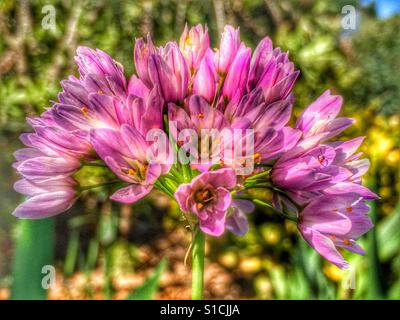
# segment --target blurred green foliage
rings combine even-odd
[[[399,36],[400,28],[400,20],[397,16],[387,20],[376,22],[369,19],[363,24],[361,32],[354,37],[354,45],[357,49],[352,57],[352,61],[358,66],[360,70],[351,92],[354,99],[366,105],[373,99],[378,106],[377,111],[387,114],[394,114],[400,112],[400,78],[395,71],[400,69],[400,40]]]
[[[136,288],[134,292],[130,293],[127,299],[130,300],[150,300],[154,299],[156,293],[159,286],[159,283],[161,275],[165,269],[167,264],[166,260],[162,260],[158,265],[152,274],[148,277],[144,283],[144,284],[137,288]]]
[[[289,50],[291,59],[302,73],[294,89],[296,96],[295,117],[327,88],[342,95],[345,101],[343,113],[356,119],[356,125],[346,132],[347,136],[366,135],[363,151],[373,164],[366,180],[382,198],[374,207],[375,231],[361,241],[369,256],[363,257],[345,253],[353,268],[345,273],[326,263],[300,239],[295,226],[289,221],[283,221],[266,209],[260,209],[251,216],[251,231],[243,238],[228,236],[210,240],[209,262],[217,262],[241,285],[243,297],[290,299],[400,298],[400,204],[399,200],[400,122],[400,78],[397,71],[400,66],[400,16],[379,22],[370,8],[360,8],[358,1],[290,0],[275,1],[263,0],[154,0],[123,1],[89,0],[52,0],[22,1],[3,0],[0,5],[0,139],[2,172],[0,178],[1,213],[0,226],[0,288],[12,284],[11,257],[15,251],[17,259],[34,259],[21,253],[30,233],[20,236],[10,213],[17,204],[17,197],[11,187],[14,177],[11,168],[12,152],[20,147],[18,133],[29,130],[24,117],[38,115],[56,99],[60,80],[77,73],[73,58],[76,46],[83,45],[104,50],[124,65],[127,78],[133,73],[132,51],[135,38],[151,33],[158,46],[171,39],[178,40],[186,22],[190,25],[201,23],[208,25],[213,46],[217,45],[220,34],[226,22],[240,27],[243,41],[253,48],[261,38],[267,35],[284,50]],[[107,188],[94,194],[89,192],[67,213],[56,218],[55,260],[57,268],[63,270],[63,277],[71,280],[78,276],[95,279],[97,267],[102,270],[102,298],[111,298],[117,289],[113,280],[122,272],[139,272],[144,262],[139,247],[163,237],[172,230],[184,227],[174,204],[162,203],[161,197],[137,203],[130,208],[107,202]],[[341,27],[341,7],[354,4],[362,15],[361,26],[353,32],[344,32]],[[56,10],[56,29],[44,29],[42,7],[51,4]],[[14,270],[14,286],[21,286],[25,279],[18,267]],[[87,286],[85,297],[97,298],[94,288]],[[87,179],[95,179],[97,172],[87,172]],[[37,251],[37,261],[47,256]],[[160,261],[158,257],[150,261],[153,267]]]

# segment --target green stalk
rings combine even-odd
[[[80,186],[79,190],[82,192],[83,191],[91,190],[92,189],[107,186],[119,183],[121,183],[121,181],[119,180],[111,180],[113,181],[109,181],[93,185],[85,186]]]
[[[186,164],[182,164],[182,171],[184,179],[186,183],[191,181],[191,170],[190,165]]]
[[[204,278],[204,267],[205,245],[205,235],[197,226],[193,236],[192,261],[192,300],[203,300]]]
[[[265,184],[258,184],[256,185],[250,185],[252,186],[245,185],[245,188],[242,190],[257,189],[268,189],[272,186],[271,185]]]
[[[64,275],[68,277],[72,275],[74,271],[79,251],[79,232],[75,229],[73,229],[69,238],[68,242],[66,255],[64,265]]]
[[[164,178],[166,179],[163,179],[163,182],[166,187],[170,190],[172,194],[174,194],[176,190],[179,185],[179,183],[177,183],[172,180],[168,178]]]
[[[253,199],[253,202],[258,205],[269,208],[284,218],[295,222],[298,223],[298,218],[290,215],[290,214],[282,212],[276,209],[270,204],[258,199]]]
[[[104,250],[104,254],[103,273],[105,282],[103,287],[103,291],[104,299],[107,300],[111,300],[112,298],[114,289],[112,279],[112,267],[113,263],[112,259],[113,259],[111,246],[107,246]]]
[[[268,179],[264,178],[269,175],[270,171],[271,170],[266,170],[251,176],[246,179],[246,182],[251,181],[255,181],[259,179],[261,179],[263,181],[268,181]]]
[[[53,265],[54,235],[55,222],[53,218],[39,220],[18,220],[18,237],[16,243],[16,248],[14,257],[12,275],[13,273],[13,283],[11,289],[11,300],[41,300],[47,298],[47,289],[43,287],[43,283],[47,283],[46,278],[53,276],[42,267]]]
[[[103,163],[87,162],[85,162],[81,165],[84,166],[99,167],[108,168],[106,167],[108,166]]]

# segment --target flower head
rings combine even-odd
[[[133,55],[136,73],[126,79],[123,67],[103,51],[79,46],[75,59],[79,72],[79,77],[72,76],[61,82],[62,90],[56,102],[40,116],[28,120],[34,131],[20,136],[25,147],[16,152],[14,166],[22,178],[15,183],[15,190],[27,196],[27,200],[15,209],[14,215],[25,218],[40,218],[52,216],[68,209],[86,187],[79,187],[77,172],[87,165],[101,166],[109,169],[108,175],[116,178],[119,189],[111,195],[111,199],[125,203],[135,202],[157,188],[176,200],[190,222],[198,223],[201,231],[213,236],[220,236],[226,229],[240,236],[249,231],[248,214],[254,209],[252,188],[266,188],[273,193],[271,206],[283,216],[295,220],[298,216],[298,227],[305,240],[324,257],[341,268],[348,265],[336,248],[340,247],[363,255],[363,250],[354,242],[372,227],[365,201],[376,199],[377,195],[362,185],[362,178],[369,167],[369,161],[356,151],[364,138],[330,141],[353,123],[352,119],[338,117],[342,104],[342,98],[327,91],[305,109],[294,126],[289,125],[295,97],[292,88],[299,74],[287,53],[273,47],[272,41],[267,37],[261,40],[254,52],[241,41],[239,29],[228,25],[224,29],[218,49],[211,49],[207,26],[198,25],[190,29],[186,26],[179,43],[171,41],[162,47],[156,47],[150,36],[136,40]],[[185,148],[186,131],[194,135],[196,163],[192,157],[189,164],[177,162],[172,169],[172,150],[177,150],[178,158],[192,151]],[[169,139],[153,140],[155,131],[164,135],[169,134]]]

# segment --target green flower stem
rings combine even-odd
[[[193,234],[192,260],[192,300],[203,300],[204,276],[204,266],[205,244],[205,235],[197,226]]]
[[[99,167],[107,168],[107,165],[103,163],[89,162],[83,162],[82,165],[83,166]]]
[[[171,173],[167,173],[164,177],[172,181],[177,185],[179,185],[181,183],[176,176],[175,176]]]
[[[166,177],[163,181],[164,185],[173,193],[171,194],[174,194],[176,190],[179,185],[179,183],[173,180],[168,177]]]
[[[192,176],[191,173],[191,169],[189,164],[182,164],[182,171],[184,179],[186,183],[191,181]]]
[[[112,300],[114,288],[113,287],[112,274],[113,260],[112,251],[112,247],[108,245],[105,249],[104,255],[103,268],[103,273],[105,282],[103,288],[104,299],[107,300]]]
[[[276,209],[270,204],[265,202],[258,199],[253,199],[253,202],[258,205],[265,207],[267,207],[271,209],[275,212],[277,213],[284,218],[291,220],[297,223],[298,223],[298,218],[290,215],[286,213],[284,213]]]
[[[170,170],[168,174],[166,175],[171,175],[175,177],[177,179],[179,177],[180,173],[179,168],[177,164],[173,164],[175,165],[172,165]]]
[[[264,184],[247,185],[244,186],[246,187],[242,190],[257,189],[272,189],[272,186],[264,183]]]
[[[110,181],[98,184],[86,186],[81,186],[79,187],[79,191],[84,191],[89,190],[95,188],[102,187],[119,183],[123,182],[120,180],[112,180],[114,181]]]
[[[259,168],[263,168],[272,169],[273,167],[273,165],[271,164],[267,164],[259,163],[261,164],[256,164],[256,167]]]
[[[174,198],[173,193],[173,191],[171,190],[160,181],[160,177],[159,179],[154,185],[157,189],[163,192],[167,195],[172,198]]]
[[[246,179],[246,181],[255,181],[259,179],[262,179],[264,182],[266,179],[265,177],[269,175],[270,171],[271,170],[266,170],[251,176]]]

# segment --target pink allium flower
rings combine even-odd
[[[187,109],[183,108],[171,103],[169,104],[168,109],[169,120],[176,121],[177,127],[178,130],[189,129],[193,129],[199,134],[201,133],[201,129],[212,129],[221,130],[229,126],[228,122],[220,111],[214,108],[203,98],[197,95],[192,95],[189,100]]]
[[[340,268],[347,268],[348,264],[343,258],[337,249],[337,247],[345,249],[364,256],[364,251],[355,241],[374,226],[367,215],[369,208],[360,196],[356,194],[349,193],[345,195],[340,195],[324,196],[316,199],[306,206],[299,216],[299,229],[305,240],[327,260]]]
[[[14,185],[15,190],[23,195],[27,196],[27,200],[16,208],[13,213],[16,217],[34,219],[40,219],[53,216],[68,210],[73,204],[77,198],[78,193],[76,192],[77,185],[76,181],[70,177],[69,177],[42,181],[35,181],[24,179],[17,181]]]
[[[318,196],[322,194],[341,194],[349,192],[355,192],[366,199],[371,200],[376,199],[377,195],[372,192],[367,188],[361,185],[361,177],[369,169],[369,163],[368,159],[358,160],[361,154],[353,155],[356,150],[362,141],[362,138],[357,138],[349,141],[341,141],[333,142],[322,145],[309,144],[310,139],[303,140],[293,149],[280,158],[274,166],[271,175],[273,183],[277,186],[287,191],[292,198],[300,204],[306,203]]]
[[[99,49],[95,50],[85,47],[78,47],[77,52],[77,56],[75,57],[80,73],[80,79],[83,83],[86,89],[90,92],[95,92],[99,90],[106,94],[111,94],[120,97],[124,97],[126,92],[126,81],[122,65],[113,60],[109,55]]]
[[[149,63],[150,55],[156,54],[158,51],[154,45],[152,41],[151,37],[148,33],[147,38],[147,43],[141,38],[137,39],[135,43],[134,52],[134,62],[136,71],[138,76],[145,86],[150,87],[152,86],[152,82],[150,78],[149,71]]]
[[[206,53],[210,48],[210,42],[207,25],[204,27],[200,24],[188,30],[187,24],[180,38],[179,45],[180,49],[184,56],[187,62],[189,69],[193,72],[199,69],[201,63]]]
[[[231,205],[232,199],[230,191],[236,184],[236,177],[233,169],[220,169],[215,171],[205,172],[196,177],[189,183],[181,184],[175,193],[175,197],[182,211],[186,213],[191,213],[197,216],[201,230],[206,233],[215,236],[219,236],[224,232],[227,210]]]
[[[252,122],[248,119],[252,117],[250,116],[240,117],[236,118],[234,123],[230,127],[235,130],[240,130],[243,132],[241,136],[238,140],[235,140],[236,146],[241,145],[243,149],[240,153],[244,155],[247,147],[246,142],[246,130],[253,130],[254,151],[251,155],[256,165],[263,163],[268,163],[275,160],[287,151],[294,147],[300,138],[300,131],[282,125],[285,121],[275,125],[273,124],[275,116],[268,111],[272,110],[268,107],[262,111],[270,116],[264,120],[264,127],[258,127],[257,122]],[[229,158],[230,154],[221,155],[223,161],[228,164],[231,163],[238,165],[233,159]]]
[[[80,73],[80,78],[71,77],[62,83],[64,91],[59,94],[59,102],[45,112],[39,117],[28,120],[36,132],[21,135],[21,140],[27,148],[16,151],[15,156],[17,162],[13,165],[23,179],[15,183],[15,189],[19,192],[27,195],[28,199],[15,210],[14,214],[19,217],[36,218],[41,218],[58,214],[68,209],[73,204],[77,197],[77,182],[71,177],[80,169],[82,160],[92,160],[96,157],[89,139],[89,133],[92,128],[117,128],[121,125],[120,121],[127,111],[122,109],[122,101],[126,101],[126,84],[122,67],[102,51],[79,47],[76,59]]]
[[[221,75],[223,75],[227,73],[231,65],[234,60],[239,49],[241,45],[240,36],[240,32],[239,28],[235,29],[231,26],[227,25],[229,26],[225,26],[223,34],[222,34],[220,47],[217,51],[215,55],[215,64],[217,72]]]
[[[209,156],[207,163],[200,163],[202,159],[196,159],[199,161],[191,161],[191,167],[203,171],[201,172],[208,170],[213,163],[211,160],[220,156],[220,144],[215,144],[209,145],[211,140],[207,140],[208,137],[201,130],[206,129],[215,130],[217,133],[229,128],[229,124],[222,113],[218,110],[209,105],[209,104],[203,97],[196,95],[192,95],[189,100],[187,108],[183,108],[171,103],[169,104],[168,111],[168,119],[175,122],[178,130],[192,129],[196,132],[199,138],[204,138],[205,142],[200,139],[199,144],[199,151],[193,155],[199,157],[201,149],[203,150],[207,149]],[[179,144],[185,141],[178,141]],[[176,139],[179,137],[173,137]]]
[[[14,166],[18,171],[24,178],[34,181],[44,181],[55,180],[60,178],[64,178],[69,176],[73,173],[79,168],[80,164],[76,159],[64,156],[65,157],[55,157],[40,156],[36,157],[30,158],[23,161],[18,161]]]
[[[247,216],[249,213],[253,212],[255,208],[254,204],[250,201],[246,200],[241,200],[237,199],[232,201],[231,206],[232,210],[228,214],[226,221],[226,229],[239,236],[243,236],[249,231],[249,226]]]
[[[285,99],[289,96],[291,90],[299,74],[299,71],[294,71],[294,66],[288,57],[288,53],[282,53],[279,48],[273,48],[271,40],[267,37],[266,37],[260,41],[260,42],[256,48],[252,58],[247,85],[248,92],[258,88],[262,89],[265,101],[269,103]]]
[[[322,140],[326,140],[337,135],[350,126],[355,120],[348,118],[336,118],[341,109],[342,103],[342,98],[339,96],[335,96],[331,95],[329,90],[327,90],[314,102],[303,111],[296,124],[296,128],[303,132],[303,138],[319,135]]]
[[[152,189],[159,176],[168,172],[171,165],[160,163],[156,161],[149,161],[147,153],[150,145],[141,135],[137,130],[128,125],[123,125],[119,131],[108,129],[93,129],[91,132],[91,141],[97,153],[114,173],[121,179],[129,183],[129,185],[115,192],[111,197],[113,200],[125,203],[131,203],[140,199],[149,193]],[[167,159],[166,155],[163,159]]]
[[[285,158],[285,162],[279,159],[273,169],[272,177],[274,184],[288,190],[294,190],[317,191],[325,189],[337,183],[348,180],[352,176],[352,172],[335,161],[336,154],[334,148],[324,145],[320,145],[305,151],[305,152],[293,158]]]
[[[359,137],[354,139],[345,141],[336,141],[325,143],[334,148],[336,156],[334,162],[349,170],[352,173],[349,179],[336,184],[324,190],[324,193],[329,194],[334,194],[357,193],[365,199],[368,200],[374,200],[378,198],[377,195],[361,184],[363,175],[368,171],[371,162],[367,159],[359,159],[362,155],[362,153],[354,153],[361,144],[365,137]]]
[[[126,109],[125,104],[127,97],[127,93],[126,82],[122,66],[102,51],[89,49],[84,47],[77,48],[77,55],[75,59],[79,67],[80,74],[80,78],[70,77],[70,79],[61,82],[64,91],[58,94],[59,102],[55,103],[52,108],[47,111],[48,116],[60,130],[61,135],[73,135],[75,138],[80,140],[73,144],[81,148],[86,145],[87,151],[87,156],[91,158],[93,149],[90,144],[89,137],[89,133],[92,128],[113,128],[118,129],[120,125],[127,122],[130,118],[129,114],[131,111]]]
[[[201,61],[200,66],[193,80],[193,93],[201,96],[206,99],[210,103],[212,103],[215,97],[216,92],[217,88],[217,76],[215,68],[213,61],[214,54],[210,49],[206,54],[203,60]]]
[[[236,94],[237,98],[241,98],[245,91],[250,65],[251,53],[251,49],[244,46],[241,46],[234,59],[227,73],[223,87],[222,95],[223,94],[224,99],[231,100]]]
[[[182,102],[186,96],[188,91],[189,77],[190,75],[188,66],[185,59],[176,43],[170,42],[163,48],[159,48],[158,53],[150,55],[148,65],[149,74],[152,84],[158,87],[163,98],[167,102]]]
[[[21,140],[28,148],[20,149],[13,154],[17,161],[12,166],[26,179],[36,181],[45,182],[51,180],[55,180],[68,177],[80,167],[80,161],[68,153],[62,148],[58,148],[56,144],[34,133],[30,134],[25,134],[21,135]]]
[[[121,120],[119,128],[123,124],[130,124],[144,136],[152,129],[163,129],[163,111],[164,101],[160,95],[157,87],[155,87],[143,98],[137,97],[130,95],[125,105],[125,109],[121,113]]]

